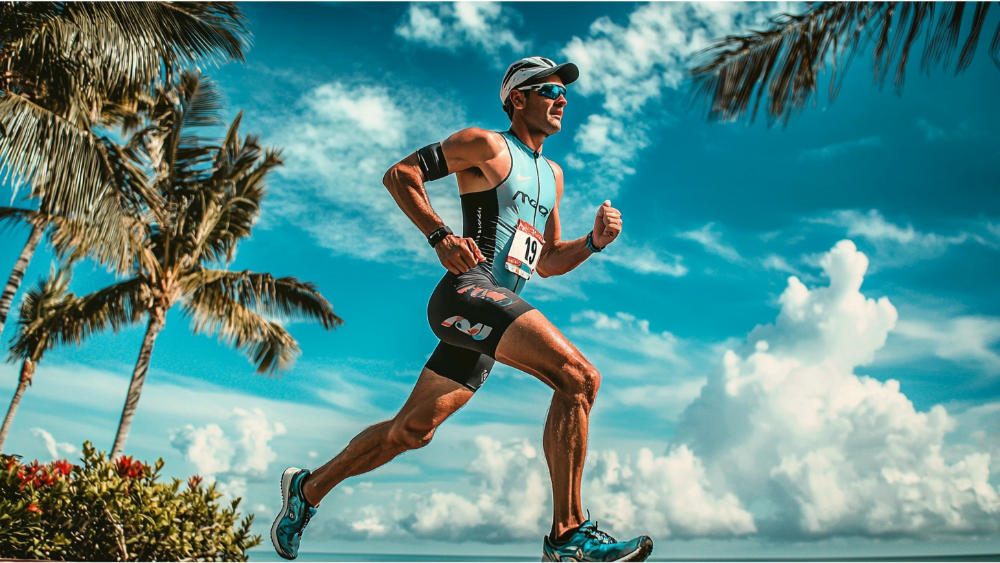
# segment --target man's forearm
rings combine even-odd
[[[383,178],[383,183],[394,199],[399,207],[421,231],[426,237],[445,224],[432,208],[424,183],[416,166],[406,166],[412,156],[388,170]]]
[[[570,241],[561,241],[555,244],[551,250],[543,256],[537,268],[537,272],[543,277],[562,275],[574,269],[582,263],[593,254],[588,248],[586,242],[586,236]]]

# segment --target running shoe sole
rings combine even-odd
[[[277,532],[278,526],[284,517],[288,509],[288,506],[291,484],[294,478],[301,469],[290,467],[283,472],[280,485],[283,505],[271,527],[271,540],[277,554],[281,557],[287,560],[294,560],[295,558],[286,555],[280,550],[277,537]]]

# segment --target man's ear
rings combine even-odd
[[[513,107],[517,109],[523,109],[526,105],[526,98],[525,93],[519,90],[513,90],[510,95],[510,100]]]

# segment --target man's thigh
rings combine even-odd
[[[467,403],[472,396],[473,392],[457,382],[437,374],[428,368],[423,368],[413,389],[396,418],[398,421],[429,429],[436,427]]]
[[[575,346],[536,308],[519,317],[505,332],[497,348],[496,359],[500,362],[535,376],[555,390],[565,390],[574,383],[568,380],[573,375],[567,368],[587,364],[587,361]]]

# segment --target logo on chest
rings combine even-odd
[[[518,191],[511,199],[516,201],[520,196],[521,203],[526,203],[536,210],[544,217],[549,213],[549,209],[544,206],[538,204],[536,200],[531,198],[528,194],[522,191]]]

